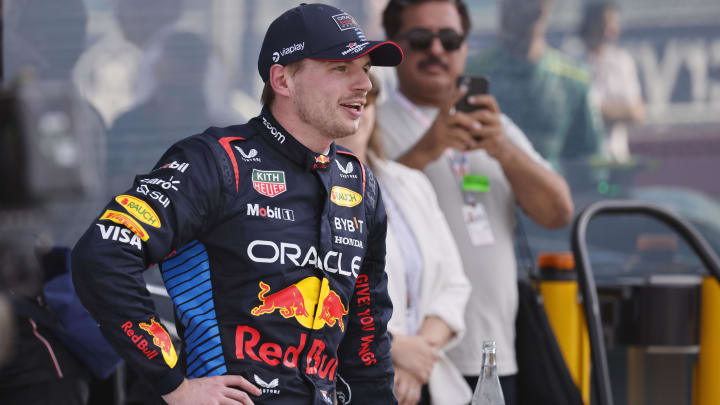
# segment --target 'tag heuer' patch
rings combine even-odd
[[[253,188],[261,194],[270,197],[274,197],[286,191],[287,187],[285,179],[285,175],[284,171],[269,171],[253,169],[252,176]]]

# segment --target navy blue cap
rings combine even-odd
[[[403,54],[399,46],[392,41],[368,41],[355,19],[347,13],[337,8],[323,4],[303,4],[287,11],[272,22],[267,31],[262,45],[258,61],[258,69],[263,81],[268,82],[270,71],[270,67],[275,64],[285,65],[306,58],[325,61],[347,61],[369,54],[373,66],[395,66],[401,63]]]

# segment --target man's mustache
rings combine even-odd
[[[418,63],[418,68],[420,69],[424,69],[432,65],[437,65],[443,68],[444,70],[449,71],[449,65],[441,60],[435,56],[428,56],[428,57],[422,60]]]

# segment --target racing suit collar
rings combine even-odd
[[[328,153],[324,155],[313,152],[298,141],[284,128],[278,123],[267,106],[263,106],[260,115],[252,120],[259,129],[267,143],[271,145],[287,158],[308,170],[312,170],[325,169],[330,162],[335,158],[336,150],[336,146],[334,142],[330,145]]]

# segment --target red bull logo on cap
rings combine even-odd
[[[169,335],[161,324],[157,323],[153,317],[151,320],[150,325],[141,321],[138,325],[139,327],[149,333],[153,338],[153,343],[160,348],[164,359],[170,368],[174,368],[177,362],[178,358],[171,339]]]
[[[348,315],[348,310],[337,293],[329,288],[328,279],[323,279],[322,283],[318,277],[308,277],[298,282],[268,295],[271,289],[269,285],[261,281],[259,284],[260,290],[258,297],[263,304],[252,309],[251,314],[255,316],[270,314],[278,310],[281,316],[285,318],[295,318],[297,322],[309,329],[320,329],[327,325],[331,327],[338,325],[344,331],[343,316]]]

